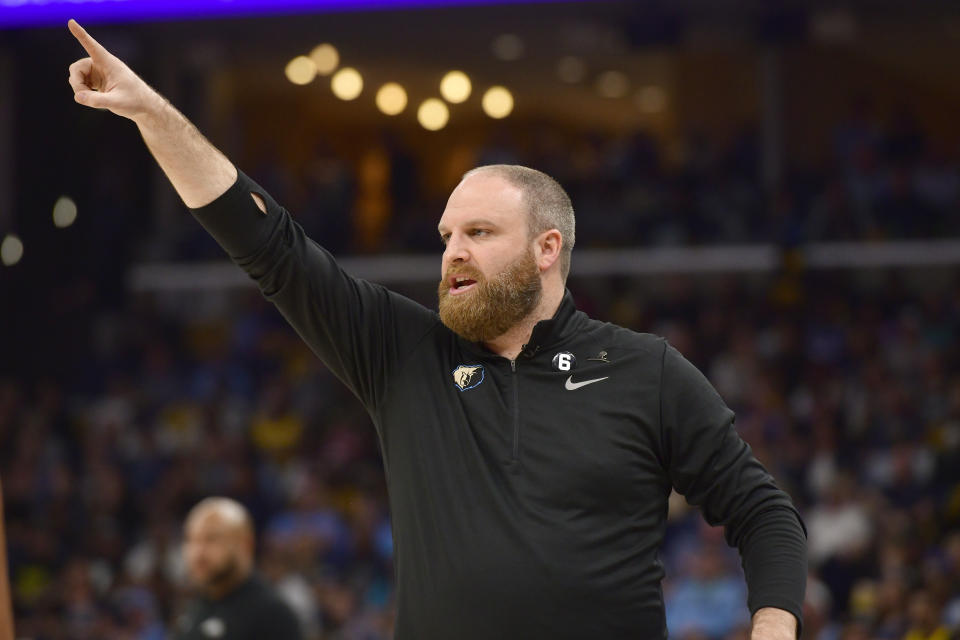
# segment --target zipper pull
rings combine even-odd
[[[510,360],[511,370],[514,372],[516,372],[516,361],[514,360]]]

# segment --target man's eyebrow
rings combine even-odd
[[[471,227],[499,227],[499,225],[491,220],[481,218],[477,218],[466,221],[462,226]],[[442,224],[438,224],[438,232],[442,234],[447,228]]]

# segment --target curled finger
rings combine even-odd
[[[92,68],[92,59],[88,57],[78,60],[70,65],[68,81],[74,91],[92,89],[89,78]]]

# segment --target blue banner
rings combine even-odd
[[[440,7],[468,5],[518,4],[549,0],[418,0],[0,0],[0,28],[65,24],[70,17],[85,25],[104,22],[123,22],[259,15],[389,9]]]

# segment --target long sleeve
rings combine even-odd
[[[705,377],[673,347],[665,345],[661,377],[661,438],[671,483],[693,505],[701,507],[705,518],[710,525],[724,525],[727,543],[739,549],[748,588],[748,608],[752,614],[762,607],[776,607],[793,613],[798,622],[798,637],[802,622],[802,608],[806,583],[806,532],[801,518],[788,495],[779,488],[734,428],[734,415]]]
[[[306,236],[302,226],[261,187],[239,170],[237,180],[226,192],[212,202],[190,211],[227,253],[230,258],[254,280],[265,298],[273,303],[311,349],[361,400],[370,411],[375,409],[391,374],[413,347],[438,321],[433,313],[422,306],[379,285],[353,277],[342,270],[328,251]],[[254,203],[250,193],[257,193],[265,200],[266,215]]]

